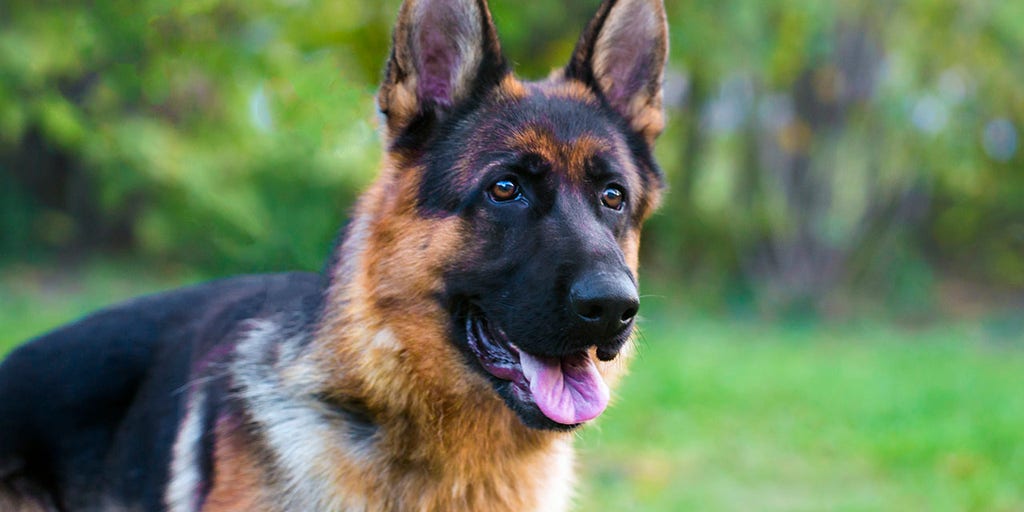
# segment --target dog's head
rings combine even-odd
[[[581,37],[568,65],[541,82],[522,82],[512,76],[502,52],[485,0],[407,0],[401,9],[392,51],[378,97],[392,175],[374,192],[380,205],[420,221],[377,231],[377,239],[404,237],[405,256],[382,263],[378,273],[391,275],[389,284],[376,287],[375,295],[403,302],[409,284],[436,269],[435,279],[414,286],[429,290],[447,317],[447,336],[479,379],[481,375],[528,427],[565,430],[595,417],[605,409],[609,394],[606,382],[620,365],[607,363],[617,358],[631,335],[639,305],[636,276],[640,227],[657,203],[663,178],[652,156],[651,145],[663,127],[661,82],[667,50],[666,22],[662,0],[605,0]]]

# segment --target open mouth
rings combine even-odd
[[[465,324],[468,346],[485,370],[497,379],[511,383],[512,393],[524,405],[533,405],[547,418],[561,425],[572,426],[595,418],[603,412],[609,402],[609,390],[592,359],[586,349],[555,357],[530,354],[513,344],[499,328],[492,328],[479,311],[472,311],[466,317]]]

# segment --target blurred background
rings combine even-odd
[[[793,0],[668,0],[672,46],[664,93],[670,121],[657,150],[671,187],[663,208],[647,225],[643,249],[643,325],[639,359],[610,413],[582,436],[580,510],[1024,510],[1024,28],[1024,2],[989,0],[907,0],[896,2]],[[354,198],[376,173],[380,152],[373,96],[388,49],[397,0],[102,0],[53,2],[6,0],[0,4],[0,353],[49,328],[126,297],[233,273],[319,268]],[[538,78],[564,63],[598,0],[490,1],[505,49],[521,77]]]

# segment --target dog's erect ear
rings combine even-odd
[[[485,0],[404,0],[393,35],[393,45],[384,80],[378,95],[378,106],[386,119],[389,138],[394,138],[413,122],[425,116],[442,117],[461,102],[500,82],[507,70],[495,29]]]
[[[604,0],[578,42],[565,73],[567,78],[583,81],[602,94],[609,104],[629,122],[630,126],[650,143],[659,135],[664,126],[664,115],[662,107],[662,82],[668,50],[667,24],[663,0]]]

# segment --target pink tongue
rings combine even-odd
[[[609,390],[590,357],[586,353],[562,358],[554,358],[535,356],[519,351],[520,362],[535,402],[543,413],[553,421],[563,424],[575,424],[590,420],[601,414],[606,407],[609,400]]]

